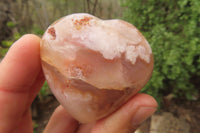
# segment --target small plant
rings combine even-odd
[[[41,101],[42,101],[49,95],[50,91],[49,92],[49,87],[46,81],[45,82],[42,87],[38,95],[40,100]]]
[[[16,27],[16,24],[11,21],[9,21],[5,24],[9,27],[12,28]]]
[[[14,34],[12,39],[5,40],[1,41],[0,46],[0,58],[5,56],[5,55],[8,51],[8,50],[16,40],[18,40],[21,36],[21,34],[17,32],[17,33]]]
[[[37,124],[34,120],[33,125],[33,129],[34,129],[33,133],[38,133],[34,130],[37,128],[38,128],[39,124],[38,126],[38,122]]]
[[[194,77],[200,77],[200,25],[200,9],[199,11],[200,4],[200,0],[178,0],[174,1],[168,0],[159,0],[161,1],[153,0],[121,0],[122,4],[125,8],[124,19],[128,21],[137,27],[144,34],[151,45],[153,51],[154,57],[155,62],[153,75],[150,81],[143,91],[148,93],[155,97],[160,101],[160,98],[164,95],[171,93],[177,97],[184,97],[190,100],[194,99],[198,92],[197,86],[193,82]],[[197,78],[197,82],[200,82]]]

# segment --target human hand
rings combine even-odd
[[[42,71],[40,59],[40,38],[34,35],[26,35],[22,37],[22,38],[15,42],[9,50],[7,54],[0,64],[0,133],[32,133],[33,131],[31,115],[30,108],[31,104],[39,91],[45,79]],[[84,124],[80,124],[68,114],[66,110],[61,106],[56,109],[49,121],[46,128],[45,127],[44,133],[110,133],[124,133],[131,132],[135,131],[138,126],[146,119],[152,115],[155,111],[157,107],[157,103],[151,96],[144,94],[138,94],[133,97],[125,104],[119,109],[110,115],[102,119],[92,123]]]

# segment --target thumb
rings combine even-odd
[[[112,114],[106,118],[99,120],[93,128],[92,131],[92,133],[125,133],[135,131],[139,126],[143,122],[148,118],[156,111],[157,107],[157,103],[154,98],[146,94],[138,94],[135,96],[124,105],[117,111]]]

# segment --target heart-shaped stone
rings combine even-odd
[[[47,81],[53,93],[62,106],[77,120],[82,123],[86,123],[94,121],[104,117],[116,110],[141,89],[148,81],[152,74],[153,66],[153,57],[151,49],[148,43],[144,37],[133,25],[121,20],[103,20],[88,14],[81,13],[77,14],[73,14],[62,18],[54,23],[47,29],[42,38],[41,45],[41,59],[44,72]]]

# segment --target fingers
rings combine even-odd
[[[27,91],[27,87],[28,88],[32,85],[41,69],[40,58],[40,38],[36,36],[32,35],[26,35],[14,43],[12,47],[9,50],[6,56],[3,60],[0,65],[1,72],[0,73],[0,88],[4,90],[5,91],[9,91],[20,92]]]
[[[26,35],[14,43],[3,60],[0,65],[0,132],[8,132],[14,128],[19,127],[20,123],[22,123],[23,118],[26,118],[27,121],[31,119],[27,118],[31,116],[27,113],[31,103],[38,92],[44,81],[44,77],[42,73],[41,65],[40,60],[40,38],[34,35]],[[23,123],[31,124],[27,122],[23,122]],[[25,124],[20,126],[26,126]]]
[[[100,120],[95,123],[96,122],[85,124],[83,124],[79,126],[77,121],[72,118],[62,106],[58,107],[54,113],[53,114],[44,132],[45,133],[52,133],[56,132],[63,133],[93,133],[131,133],[137,129],[139,125],[149,117],[156,111],[157,107],[157,103],[154,98],[148,95],[144,94],[138,94],[135,96],[124,105],[118,110],[109,116]]]
[[[54,112],[48,123],[46,129],[45,127],[44,133],[75,133],[75,132],[77,129],[79,125],[79,123],[69,115],[65,109],[61,106],[59,106]]]
[[[130,133],[136,130],[137,127],[145,120],[149,117],[156,111],[157,107],[157,102],[151,96],[144,94],[138,94],[135,96],[124,105],[117,111],[112,114],[106,118],[105,118],[101,120],[97,121],[96,125],[94,126],[91,132],[92,133]]]

